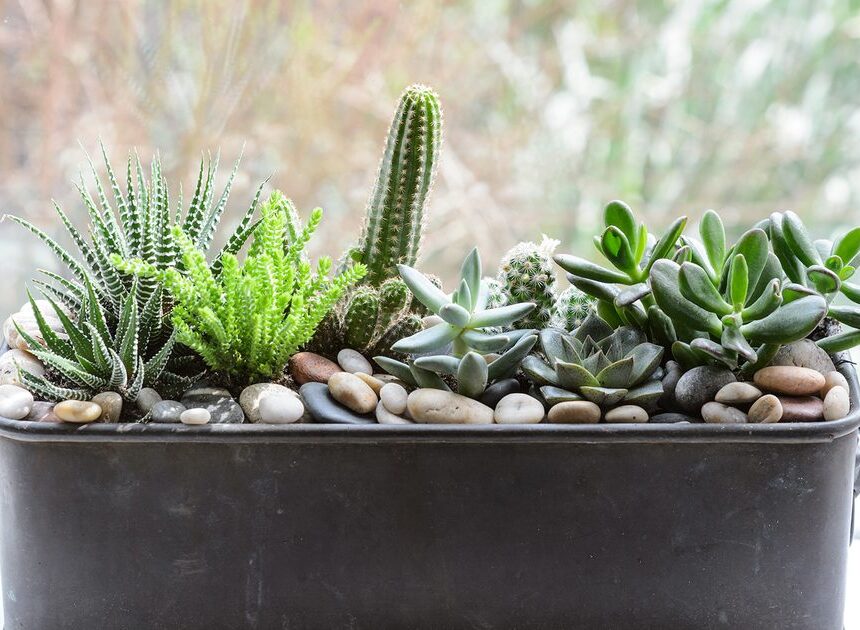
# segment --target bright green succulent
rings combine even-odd
[[[522,363],[522,370],[540,389],[541,395],[551,404],[565,400],[589,400],[606,409],[622,404],[634,404],[650,410],[663,393],[659,369],[664,350],[661,346],[648,342],[644,333],[635,327],[625,326],[615,329],[593,313],[572,334],[552,327],[540,331],[541,354],[531,354]]]
[[[679,238],[686,224],[686,216],[676,219],[659,240],[650,234],[643,223],[637,223],[631,209],[621,201],[613,201],[607,205],[604,211],[604,228],[601,234],[593,239],[596,248],[611,264],[613,268],[607,268],[577,256],[560,254],[554,256],[555,262],[568,272],[571,283],[582,291],[598,300],[597,311],[606,321],[616,325],[626,324],[645,329],[658,324],[649,321],[646,309],[653,304],[648,281],[650,270],[656,261],[674,255]]]
[[[489,328],[509,326],[535,309],[535,303],[514,304],[496,308],[486,308],[488,293],[486,285],[482,281],[482,267],[478,250],[474,248],[466,258],[461,268],[461,282],[452,295],[447,295],[422,273],[406,265],[398,266],[402,278],[414,296],[443,321],[431,327],[396,342],[392,347],[393,351],[407,354],[430,353],[444,348],[451,343],[454,357],[462,357],[471,350],[480,353],[494,352],[504,349],[512,342],[529,333],[529,329],[503,333],[487,332]]]
[[[709,210],[704,216],[700,226],[701,242],[689,238],[673,260],[659,260],[651,267],[650,282],[657,309],[656,314],[664,323],[659,341],[672,347],[673,356],[684,367],[715,362],[733,369],[745,364],[744,371],[750,371],[766,364],[782,344],[803,338],[813,331],[825,315],[827,308],[824,298],[804,290],[799,291],[784,281],[779,259],[770,251],[767,233],[756,227],[747,232],[727,251],[725,231],[717,214]]]

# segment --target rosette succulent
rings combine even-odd
[[[651,408],[663,392],[660,376],[660,365],[664,350],[661,346],[648,342],[644,333],[637,328],[625,326],[615,329],[593,313],[572,334],[551,327],[540,332],[540,354],[533,354],[522,360],[522,370],[540,389],[541,394],[550,404],[564,400],[586,399],[606,409],[622,404],[634,404],[646,408]]]

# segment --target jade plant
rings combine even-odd
[[[648,342],[645,333],[635,327],[624,326],[615,329],[595,314],[590,314],[579,328],[571,333],[549,327],[540,332],[540,354],[529,355],[522,363],[522,370],[540,389],[541,394],[550,404],[566,400],[588,400],[608,409],[621,404],[634,404],[648,409],[652,407],[663,392],[660,376],[660,365],[664,350],[661,346]]]
[[[415,300],[398,274],[397,264],[415,265],[418,260],[426,219],[427,202],[436,174],[441,143],[442,115],[438,96],[428,87],[414,84],[403,93],[389,130],[384,152],[367,208],[359,242],[344,256],[347,261],[364,264],[368,271],[360,286],[336,307],[322,324],[310,348],[333,357],[342,347],[351,347],[367,355],[392,354],[391,346],[399,339],[422,330],[421,318],[428,313],[421,303]]]
[[[200,355],[209,369],[220,375],[230,384],[248,384],[267,379],[280,379],[290,357],[311,338],[319,323],[350,285],[359,280],[367,272],[362,264],[355,264],[334,277],[329,277],[332,265],[329,258],[320,258],[314,272],[305,254],[305,248],[322,219],[322,209],[314,209],[305,228],[291,234],[290,206],[283,195],[276,190],[262,209],[262,218],[243,264],[233,253],[223,254],[221,272],[216,275],[207,263],[204,253],[180,226],[174,226],[171,234],[181,253],[183,267],[162,269],[146,260],[124,260],[117,256],[112,259],[118,269],[143,279],[151,279],[163,284],[174,301],[172,320],[177,340]]]
[[[796,290],[783,279],[782,269],[776,256],[770,249],[767,235],[762,229],[754,228],[744,233],[735,245],[727,249],[725,231],[717,213],[707,212],[700,225],[701,243],[688,238],[674,260],[659,260],[650,270],[650,282],[656,305],[665,324],[660,342],[671,343],[673,356],[684,367],[713,362],[735,369],[741,366],[748,373],[767,364],[781,345],[806,337],[816,328],[826,314],[828,304],[820,295]]]

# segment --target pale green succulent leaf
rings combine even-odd
[[[533,334],[523,337],[511,348],[506,351],[488,366],[488,380],[493,381],[511,376],[515,373],[520,364],[534,347],[538,339],[536,335]]]
[[[764,318],[745,324],[740,329],[743,336],[753,344],[770,343],[787,343],[805,337],[815,329],[827,313],[827,304],[823,297],[816,295],[803,297],[785,304]]]
[[[458,393],[474,399],[484,392],[488,381],[488,366],[485,359],[479,354],[475,352],[467,352],[460,361],[457,373]]]
[[[478,312],[471,316],[469,323],[469,327],[474,328],[499,327],[509,326],[519,320],[533,311],[536,307],[535,303],[528,302],[488,309]]]
[[[444,305],[451,303],[450,298],[440,289],[433,284],[426,276],[415,269],[406,265],[399,264],[398,267],[401,277],[407,285],[414,296],[432,312],[438,313]]]
[[[450,325],[446,323],[441,323],[398,341],[391,347],[395,352],[410,353],[417,353],[430,352],[441,348],[450,343],[461,333],[461,329]]]

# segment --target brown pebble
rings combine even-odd
[[[547,419],[551,423],[567,423],[586,424],[599,423],[601,416],[601,411],[598,405],[589,401],[565,401],[557,404],[550,408]]]
[[[754,381],[757,386],[769,392],[794,396],[802,396],[818,394],[826,382],[822,374],[809,368],[790,366],[770,366],[758,370],[754,375]]]
[[[778,397],[783,409],[782,422],[814,422],[823,420],[823,401],[816,396],[791,397],[785,396]]]
[[[779,399],[775,395],[769,394],[758,399],[749,409],[747,416],[750,423],[775,423],[781,420],[783,413],[782,406]]]
[[[289,371],[293,379],[300,385],[310,382],[314,382],[327,383],[330,377],[334,374],[342,371],[339,365],[320,355],[310,352],[300,352],[292,356],[289,362]]]
[[[386,383],[379,379],[373,376],[363,373],[359,372],[354,374],[367,384],[374,392],[378,396],[382,388]]]

